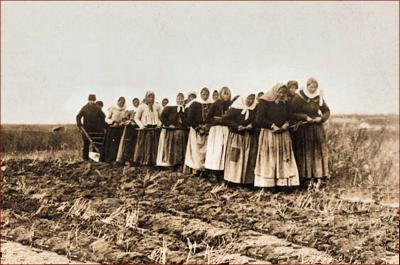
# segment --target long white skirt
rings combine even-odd
[[[204,170],[204,166],[206,153],[207,143],[207,135],[201,135],[196,132],[191,126],[190,128],[185,157],[185,165],[193,169],[198,170]]]
[[[262,187],[287,186],[299,186],[299,176],[291,141],[290,133],[287,131],[280,133],[274,133],[268,129],[262,129],[259,136],[259,140],[255,171],[255,186]]]
[[[205,164],[205,169],[216,170],[224,170],[225,164],[225,159],[229,130],[227,126],[223,126],[217,125],[219,126],[214,126],[210,129],[208,137],[206,157]]]
[[[162,156],[163,158],[163,148],[165,144],[164,141],[165,141],[166,133],[166,129],[162,129],[160,135],[158,149],[157,154],[156,165],[159,166],[172,166],[171,164],[166,161],[163,161]]]

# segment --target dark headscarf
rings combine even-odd
[[[296,85],[296,89],[298,89],[299,88],[298,83],[298,82],[294,80],[291,80],[287,82],[287,87],[289,90],[292,85]]]

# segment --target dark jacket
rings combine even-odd
[[[177,112],[177,106],[166,106],[163,110],[161,114],[160,119],[162,123],[164,126],[168,126],[173,125],[178,128],[185,128],[187,127],[187,123],[186,118],[187,110],[184,111],[186,112],[179,111],[181,112]]]
[[[247,120],[245,120],[245,115],[240,113],[243,111],[241,109],[237,109],[231,108],[223,115],[222,120],[222,125],[228,126],[230,131],[236,133],[241,133],[237,130],[239,126],[248,126],[248,125],[253,123],[255,118],[255,113],[256,113],[255,109],[253,110],[249,110],[249,116]],[[253,131],[255,130],[250,130]]]
[[[216,100],[211,106],[206,119],[208,125],[211,126],[221,125],[221,119],[222,117],[229,108],[232,103],[231,101],[224,101],[220,99]]]
[[[200,125],[204,125],[206,122],[206,120],[211,103],[207,104],[202,104],[198,102],[193,102],[190,106],[188,110],[187,118],[188,124],[191,127],[195,129]]]
[[[264,128],[271,129],[272,123],[279,127],[281,127],[284,123],[289,121],[289,112],[287,104],[282,102],[278,103],[262,100],[260,100],[257,106],[257,111],[255,121],[256,126],[259,128]]]
[[[101,131],[104,129],[105,119],[105,115],[101,109],[94,103],[87,103],[80,111],[76,117],[76,121],[78,126],[82,126],[82,117],[83,119],[83,128],[88,132],[94,132]]]
[[[311,99],[306,96],[303,91],[300,91],[300,95],[295,95],[291,101],[289,105],[291,120],[296,121],[306,121],[308,116],[311,118],[321,117],[324,123],[330,116],[330,109],[324,101],[321,107],[319,104],[319,97]],[[318,112],[321,111],[321,114]]]

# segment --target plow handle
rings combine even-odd
[[[93,141],[90,137],[86,131],[83,127],[79,127],[80,132],[83,133],[83,134],[87,139],[93,147],[94,148],[96,152],[100,153],[99,149],[96,146],[93,142]]]

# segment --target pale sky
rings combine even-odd
[[[80,109],[86,102],[89,93],[95,93],[105,104],[105,109],[114,104],[119,96],[126,96],[130,108],[132,97],[142,98],[147,90],[155,90],[158,102],[165,96],[174,102],[177,92],[199,91],[205,85],[212,91],[228,85],[235,94],[245,94],[251,91],[265,91],[275,83],[295,79],[304,87],[307,78],[313,76],[318,80],[333,114],[360,113],[375,114],[399,112],[399,12],[398,2],[156,2],[1,2],[2,9],[1,18],[1,123],[71,123]]]

